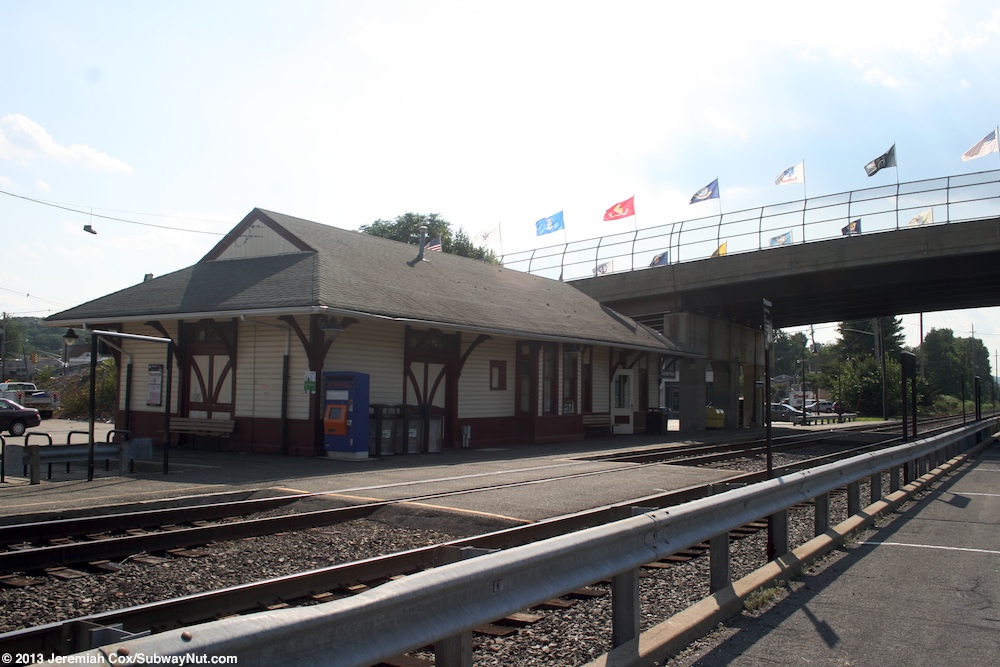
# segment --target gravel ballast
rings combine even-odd
[[[169,557],[156,565],[125,559],[117,572],[91,573],[79,579],[63,580],[47,577],[40,584],[24,588],[0,588],[0,633],[266,579],[438,543],[465,536],[451,513],[438,522],[423,512],[417,522],[403,512],[391,517],[363,519],[333,526],[207,545],[201,549],[206,555],[196,558]],[[611,650],[611,595],[575,600],[571,608],[542,611],[543,618],[506,637],[474,635],[475,665],[497,667],[582,665]],[[707,556],[662,568],[643,568],[640,583],[642,631],[655,626],[709,594],[709,564]],[[731,543],[731,577],[735,581],[765,564],[766,530]],[[811,505],[791,509],[789,522],[791,544],[796,547],[814,537],[814,514]],[[835,524],[846,517],[846,500],[842,494],[831,495],[830,521]],[[608,590],[607,583],[595,583],[594,588]],[[740,463],[742,471],[756,466]],[[868,489],[862,489],[863,499],[868,497]]]

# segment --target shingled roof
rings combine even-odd
[[[410,323],[524,337],[594,343],[686,356],[702,356],[695,349],[669,340],[655,331],[605,307],[568,284],[446,253],[430,252],[412,266],[418,247],[256,208],[196,265],[122,290],[50,316],[46,322],[59,326],[146,320],[324,312],[363,315]],[[226,252],[255,222],[271,228],[290,244],[282,254],[225,259]]]

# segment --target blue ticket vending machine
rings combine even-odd
[[[324,448],[327,456],[333,458],[367,458],[369,450],[369,374],[356,372],[323,372],[323,396]]]

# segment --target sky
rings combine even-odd
[[[1000,122],[1000,6],[996,2],[931,0],[816,3],[523,1],[195,0],[98,1],[0,0],[0,219],[5,259],[0,268],[0,312],[40,318],[196,263],[255,206],[348,229],[411,212],[436,213],[471,236],[500,224],[503,254],[787,201],[903,182],[999,169],[998,153],[963,163],[959,157]],[[993,353],[1000,347],[1000,308],[923,314],[923,329],[950,328],[961,338],[975,333]],[[898,167],[867,176],[863,166],[895,144]],[[776,175],[804,160],[806,186],[775,186]],[[604,210],[634,195],[635,217],[605,223]],[[537,237],[535,221],[563,211],[565,230]],[[689,204],[692,194],[718,177],[720,201]],[[909,345],[919,343],[919,315],[901,314]],[[836,339],[835,323],[813,328],[819,343]]]

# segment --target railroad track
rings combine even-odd
[[[34,628],[28,628],[0,635],[0,652],[62,655],[90,647],[89,635],[96,628],[120,628],[123,637],[134,632],[158,632],[226,616],[302,604],[316,604],[353,594],[396,578],[453,561],[461,549],[505,549],[631,516],[634,507],[667,507],[709,495],[729,485],[749,484],[766,479],[767,472],[734,474],[720,483],[703,485],[632,499],[626,502],[485,534],[384,556],[331,566],[307,572],[77,618]],[[647,564],[649,568],[669,567],[701,556],[707,552],[707,545],[693,545],[668,559]],[[340,509],[361,512],[418,498],[441,497],[445,493]],[[767,525],[763,521],[732,533],[731,539],[736,540],[752,535]],[[776,475],[810,466],[808,460],[775,469]],[[518,621],[499,621],[496,625],[506,628],[524,621],[523,617]],[[814,465],[827,461],[828,457],[810,459]],[[851,455],[848,451],[833,454],[837,456]]]
[[[189,557],[201,555],[195,548],[211,543],[326,526],[367,517],[382,508],[403,503],[423,502],[458,495],[531,485],[586,476],[618,474],[627,468],[553,475],[543,479],[476,486],[456,491],[414,495],[399,499],[257,518],[245,517],[283,507],[306,498],[325,496],[323,492],[231,501],[174,508],[165,508],[42,521],[27,520],[0,527],[0,586],[27,586],[38,582],[36,577],[17,573],[42,572],[60,578],[75,578],[83,574],[77,567],[85,566],[91,570],[115,570],[113,560],[138,555],[157,563],[155,554]],[[679,446],[602,458],[607,460],[648,465],[672,464],[701,465],[759,457],[766,448],[759,440],[710,446],[702,445]],[[836,443],[839,451],[802,462],[803,467],[872,450],[895,440],[878,437],[876,441],[856,445],[848,440],[851,434],[801,434],[779,439],[774,449],[785,451]],[[660,498],[657,502],[684,502]]]

